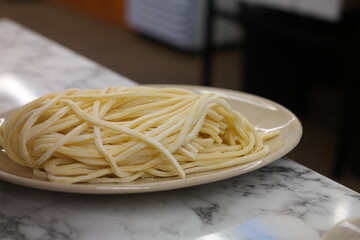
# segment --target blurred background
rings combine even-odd
[[[360,19],[359,0],[151,0],[0,0],[0,18],[9,18],[122,75],[142,84],[157,83],[203,85],[243,91],[269,98],[287,107],[299,117],[304,127],[303,137],[300,144],[287,156],[293,160],[360,192],[360,158],[357,150],[359,146],[359,107],[355,98],[359,93]]]

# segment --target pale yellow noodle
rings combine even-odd
[[[260,159],[268,154],[270,149],[263,141],[278,136],[278,131],[258,133],[245,117],[231,108],[222,97],[213,93],[205,93],[197,94],[191,91],[178,88],[155,88],[139,86],[135,87],[108,87],[101,90],[83,90],[71,89],[58,93],[48,94],[16,110],[0,127],[0,144],[12,160],[24,166],[32,168],[35,176],[55,182],[66,183],[120,183],[133,182],[140,178],[175,177],[185,178],[187,174],[205,172],[243,164]]]

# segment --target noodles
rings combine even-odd
[[[215,170],[243,164],[260,159],[269,153],[269,147],[264,144],[264,140],[276,136],[277,132],[272,132],[260,135],[248,121],[239,113],[233,110],[219,95],[212,93],[197,94],[187,90],[175,88],[155,88],[139,87],[110,87],[100,90],[84,90],[70,89],[60,93],[50,93],[16,110],[0,127],[0,143],[10,158],[19,164],[32,168],[35,176],[48,179],[49,181],[65,183],[120,183],[131,182],[141,178],[164,177],[176,177],[185,178],[187,174]]]

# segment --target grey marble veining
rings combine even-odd
[[[31,189],[0,181],[0,238],[29,239],[105,239],[116,239],[121,236],[125,239],[194,239],[219,232],[225,229],[237,227],[242,229],[243,239],[253,239],[253,228],[257,229],[256,234],[261,234],[269,239],[319,239],[320,235],[331,226],[343,219],[360,215],[360,195],[288,159],[281,159],[271,165],[245,175],[219,182],[185,189],[154,193],[127,195],[107,195],[103,196],[68,194]]]
[[[272,164],[250,173],[219,182],[183,189],[153,193],[125,195],[87,195],[52,192],[23,187],[0,180],[0,239],[45,239],[160,239],[196,239],[200,240],[221,239],[238,239],[242,240],[253,239],[288,240],[299,239],[318,240],[322,233],[341,220],[351,217],[360,216],[360,194],[353,191],[329,179],[286,158],[282,158]],[[118,84],[123,85],[131,85],[135,83],[104,68],[8,20],[0,20],[0,113],[10,109],[44,93],[61,90],[71,87],[87,88]],[[18,92],[10,90],[18,86]],[[235,234],[236,238],[231,238],[230,234]]]

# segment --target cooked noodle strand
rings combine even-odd
[[[0,127],[0,143],[10,158],[21,165],[32,168],[34,175],[54,182],[67,183],[121,183],[132,182],[142,178],[165,177],[177,177],[184,178],[189,174],[198,173],[231,167],[258,160],[267,155],[271,149],[263,141],[277,136],[278,132],[258,133],[245,117],[231,108],[229,104],[220,96],[214,93],[198,93],[178,88],[154,88],[137,86],[139,87],[108,87],[101,90],[83,90],[71,89],[58,93],[48,94],[16,110]]]

